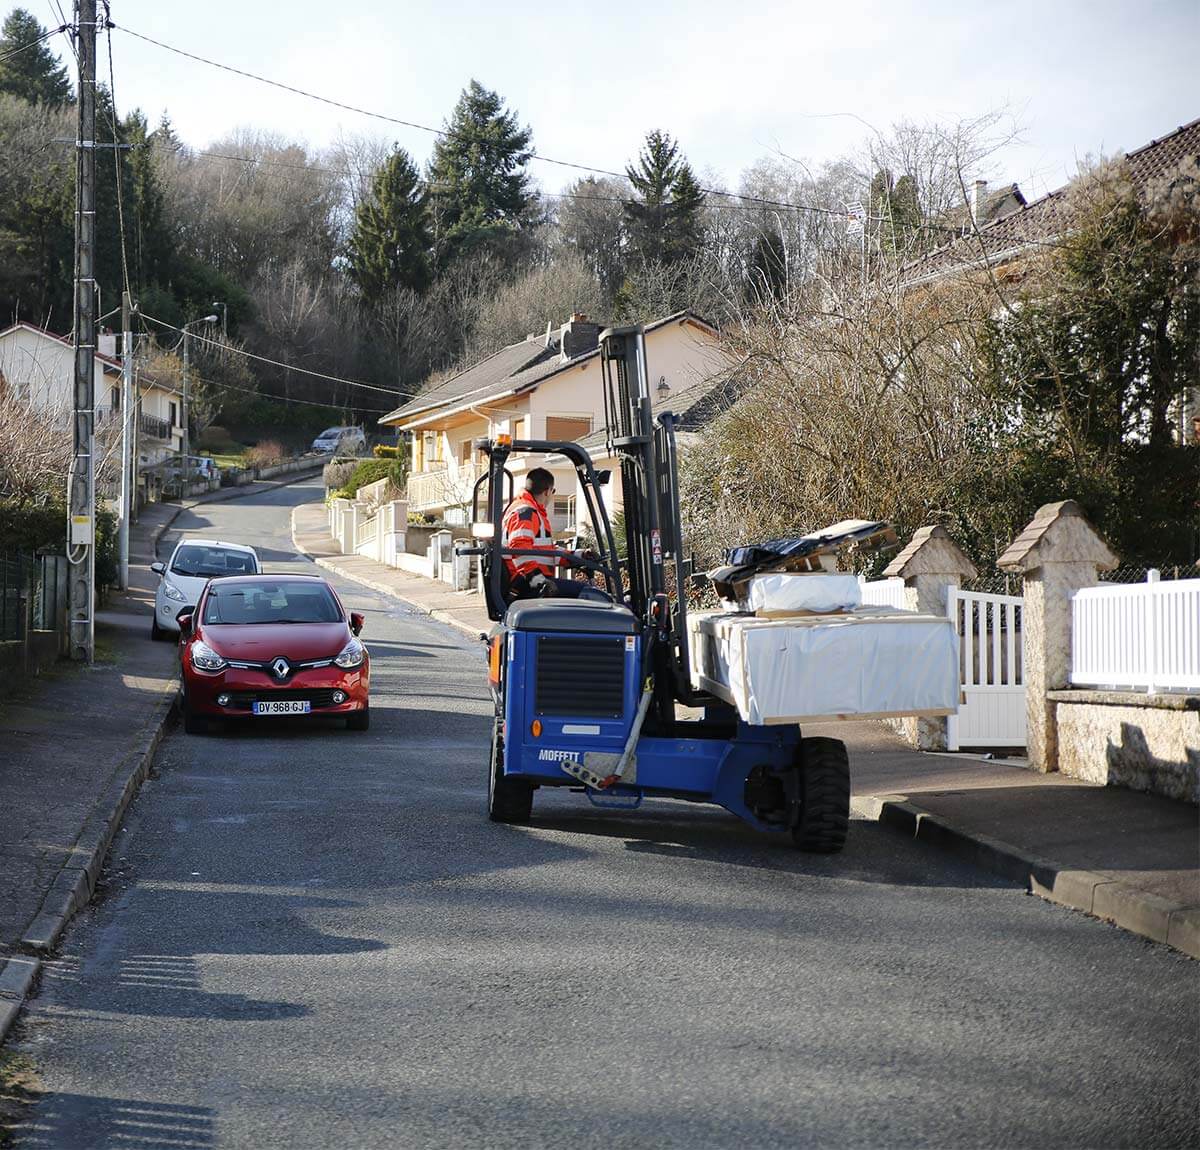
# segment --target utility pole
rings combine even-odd
[[[78,128],[76,158],[76,212],[73,352],[75,356],[73,408],[73,456],[68,482],[69,521],[68,556],[71,568],[68,593],[70,658],[90,664],[94,658],[95,548],[94,374],[95,360],[95,140],[96,0],[76,0],[75,6],[78,65]]]
[[[215,313],[202,318],[184,323],[182,327],[183,360],[182,375],[182,426],[181,445],[182,455],[181,478],[181,500],[185,498],[189,463],[190,444],[189,440],[190,350],[190,328],[195,325],[216,323],[219,318]]]
[[[122,293],[122,385],[121,400],[122,422],[119,546],[119,585],[122,590],[128,589],[129,550],[129,532],[135,495],[131,472],[133,463],[133,438],[136,415],[133,393],[133,361],[131,301],[128,291]]]

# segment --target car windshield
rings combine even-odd
[[[337,603],[329,589],[320,583],[304,582],[265,582],[252,584],[242,583],[210,586],[205,605],[203,621],[205,625],[230,625],[300,623],[331,623],[340,621],[342,616]]]
[[[188,544],[180,547],[175,553],[171,568],[172,573],[187,577],[214,577],[238,574],[254,574],[257,569],[253,555],[248,552],[197,544]]]

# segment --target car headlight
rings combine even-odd
[[[164,580],[163,585],[163,592],[165,597],[178,602],[183,603],[187,602],[186,596],[182,590],[173,584]]]
[[[347,669],[359,666],[363,661],[365,654],[365,648],[362,642],[356,638],[352,638],[343,648],[334,660],[335,665]]]
[[[201,640],[195,640],[191,645],[191,656],[193,665],[201,670],[210,671],[219,671],[227,666],[227,660]]]

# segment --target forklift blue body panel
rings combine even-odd
[[[560,766],[565,761],[583,762],[588,751],[618,756],[625,746],[642,692],[642,636],[632,633],[572,630],[552,631],[508,629],[506,639],[504,774],[539,785],[581,785]],[[758,764],[785,769],[794,762],[801,731],[796,726],[752,727],[739,720],[733,738],[705,736],[688,737],[686,722],[678,724],[672,738],[643,734],[636,744],[636,775],[632,783],[615,786],[604,794],[674,798],[718,804],[762,830],[781,830],[781,825],[764,823],[744,805],[746,775]]]

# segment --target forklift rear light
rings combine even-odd
[[[489,652],[489,684],[499,689],[501,677],[501,660],[503,645],[503,640],[499,635],[491,640]]]
[[[503,433],[495,435],[494,443],[499,446],[511,446],[512,442],[512,435]]]
[[[534,719],[531,725],[531,733],[533,737],[538,738],[542,732],[542,724],[540,720]]]

